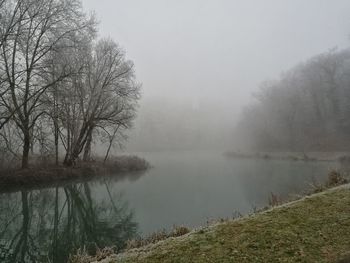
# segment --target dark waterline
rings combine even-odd
[[[138,155],[147,159],[154,167],[145,174],[133,174],[87,182],[67,184],[63,187],[57,187],[38,190],[24,190],[14,193],[1,194],[0,205],[0,262],[65,262],[70,252],[85,245],[92,253],[96,246],[117,246],[120,250],[124,245],[126,240],[146,235],[163,228],[169,230],[175,225],[185,225],[191,227],[203,225],[212,219],[232,217],[236,213],[246,214],[252,210],[266,205],[271,192],[280,196],[299,193],[307,188],[312,181],[324,182],[330,168],[334,167],[336,163],[318,162],[294,162],[271,160],[231,159],[224,156],[220,153],[195,152],[162,152],[158,153],[139,153]]]

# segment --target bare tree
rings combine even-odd
[[[16,33],[15,30],[15,26],[26,19],[24,16],[26,9],[22,7],[23,3],[20,1],[14,2],[10,0],[2,0],[0,3],[0,49],[1,51],[4,45],[11,36]],[[14,114],[16,109],[9,111],[5,104],[0,102],[0,131],[6,123],[8,123]],[[0,67],[0,97],[3,97],[10,92],[10,87],[7,82],[8,82],[8,76],[5,71],[3,67]]]
[[[4,76],[3,80],[6,92],[1,92],[1,102],[22,132],[23,141],[22,168],[28,168],[29,153],[31,138],[36,121],[46,112],[41,108],[42,104],[41,99],[44,93],[50,88],[64,80],[71,74],[70,70],[65,68],[51,80],[47,82],[47,56],[60,50],[69,48],[68,43],[73,43],[77,32],[93,25],[93,21],[86,18],[81,9],[80,2],[77,0],[68,1],[62,0],[24,0],[16,1],[15,7],[9,6],[9,12],[13,11],[16,22],[12,28],[13,33],[3,38],[0,55],[0,68]]]
[[[242,119],[239,129],[241,129],[240,133],[247,137],[247,141],[253,141],[259,150],[286,150],[290,151],[321,150],[346,150],[350,145],[349,135],[350,129],[349,115],[350,111],[350,93],[348,88],[350,84],[350,49],[341,51],[333,50],[316,56],[292,68],[275,81],[266,85],[260,90],[257,102],[251,108]],[[250,135],[244,134],[246,130]]]
[[[111,127],[104,127],[100,129],[103,129],[104,133],[103,141],[106,140],[108,146],[107,148],[103,162],[105,163],[109,157],[110,151],[111,150],[113,146],[119,146],[120,148],[123,147],[123,143],[127,138],[123,131],[123,126],[119,125]]]
[[[136,84],[132,61],[126,60],[124,51],[111,39],[104,39],[97,42],[92,49],[91,54],[86,62],[86,69],[82,75],[78,78],[73,78],[71,88],[67,90],[63,105],[65,114],[63,117],[63,122],[66,129],[65,135],[66,155],[64,164],[69,166],[73,164],[83,150],[85,146],[90,147],[93,133],[94,130],[101,127],[122,126],[126,128],[130,127],[135,115],[140,85]],[[90,151],[87,147],[86,153]]]

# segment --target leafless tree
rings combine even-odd
[[[120,143],[125,137],[123,132],[132,126],[132,121],[135,117],[140,86],[136,81],[132,62],[125,58],[125,52],[113,41],[108,38],[95,42],[96,23],[93,17],[87,17],[82,10],[80,0],[0,0],[0,131],[3,130],[0,136],[0,144],[11,152],[15,156],[22,156],[22,168],[28,168],[30,153],[40,153],[45,156],[54,149],[56,165],[59,163],[59,145],[62,145],[66,152],[64,161],[64,165],[73,165],[83,151],[85,160],[89,158],[93,141],[103,133],[109,132],[107,158],[112,145]],[[10,148],[12,140],[7,132],[12,129],[19,131],[15,144],[22,147],[22,154],[17,154],[17,149]]]
[[[65,129],[63,138],[66,150],[66,154],[64,164],[69,166],[73,164],[86,146],[85,152],[88,154],[94,130],[100,128],[121,126],[126,128],[130,127],[135,116],[136,109],[140,86],[136,82],[132,62],[126,60],[124,51],[113,41],[109,39],[104,39],[99,41],[93,46],[90,56],[83,58],[87,59],[84,72],[78,76],[74,76],[69,86],[62,95],[63,114],[62,118]]]
[[[104,136],[102,137],[102,141],[107,143],[107,148],[103,162],[105,163],[107,160],[109,156],[111,150],[113,146],[117,146],[121,149],[123,147],[123,143],[127,138],[124,132],[123,131],[123,126],[119,125],[111,127],[104,127],[100,128],[104,131]]]
[[[76,0],[67,1],[65,0],[22,0],[18,1],[11,1],[7,5],[5,0],[6,13],[13,17],[13,23],[9,26],[12,33],[2,36],[2,40],[0,56],[1,83],[2,91],[0,95],[1,106],[5,108],[7,112],[15,122],[22,132],[23,141],[22,168],[28,168],[29,152],[31,139],[36,122],[46,111],[41,108],[42,104],[41,99],[44,93],[50,88],[56,85],[65,79],[72,73],[69,68],[64,68],[48,82],[47,79],[47,72],[48,68],[47,61],[48,56],[70,47],[67,43],[73,44],[77,33],[81,30],[93,26],[93,20],[87,19],[81,9],[80,1]]]
[[[350,49],[340,51],[334,50],[313,57],[289,70],[276,80],[265,85],[259,90],[257,102],[247,110],[238,127],[239,133],[248,138],[245,142],[254,142],[254,146],[260,150],[304,151],[309,150],[346,150],[350,145],[349,135],[350,131],[350,94],[349,90],[350,80]]]
[[[3,46],[10,37],[16,33],[14,29],[17,24],[25,20],[24,16],[25,8],[21,8],[22,2],[20,1],[16,2],[9,0],[2,0],[0,3],[0,50]],[[9,111],[4,104],[0,102],[0,131],[6,123],[10,121],[16,110]],[[8,76],[3,68],[0,67],[0,96],[2,97],[9,93],[10,88],[7,82]]]

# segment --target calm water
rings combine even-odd
[[[0,262],[65,262],[70,251],[85,245],[92,253],[96,245],[101,247],[114,245],[118,248],[122,248],[126,240],[145,235],[160,229],[170,229],[173,225],[200,226],[213,219],[231,217],[238,212],[244,214],[267,204],[270,192],[283,196],[289,194],[298,193],[307,188],[311,181],[324,182],[328,170],[336,165],[334,163],[320,162],[293,162],[268,160],[228,159],[220,153],[165,152],[160,153],[143,153],[137,154],[146,159],[155,167],[143,174],[131,174],[89,182],[69,184],[63,187],[29,191],[24,189],[20,192],[0,194]]]

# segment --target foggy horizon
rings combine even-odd
[[[208,108],[218,109],[217,115],[232,129],[240,116],[243,107],[252,101],[252,93],[258,90],[261,83],[267,80],[278,78],[281,73],[314,56],[334,48],[343,49],[349,44],[350,22],[346,12],[350,7],[350,2],[346,1],[278,1],[266,1],[262,2],[250,1],[138,1],[118,2],[110,0],[99,1],[83,0],[84,9],[95,13],[101,32],[99,36],[110,37],[116,40],[126,52],[126,56],[134,61],[137,79],[142,85],[142,96],[133,134],[137,132],[140,116],[146,115],[149,107],[155,108],[154,102],[164,101],[176,105],[185,102],[197,109]],[[137,149],[135,140],[129,140],[133,143],[132,149]]]

